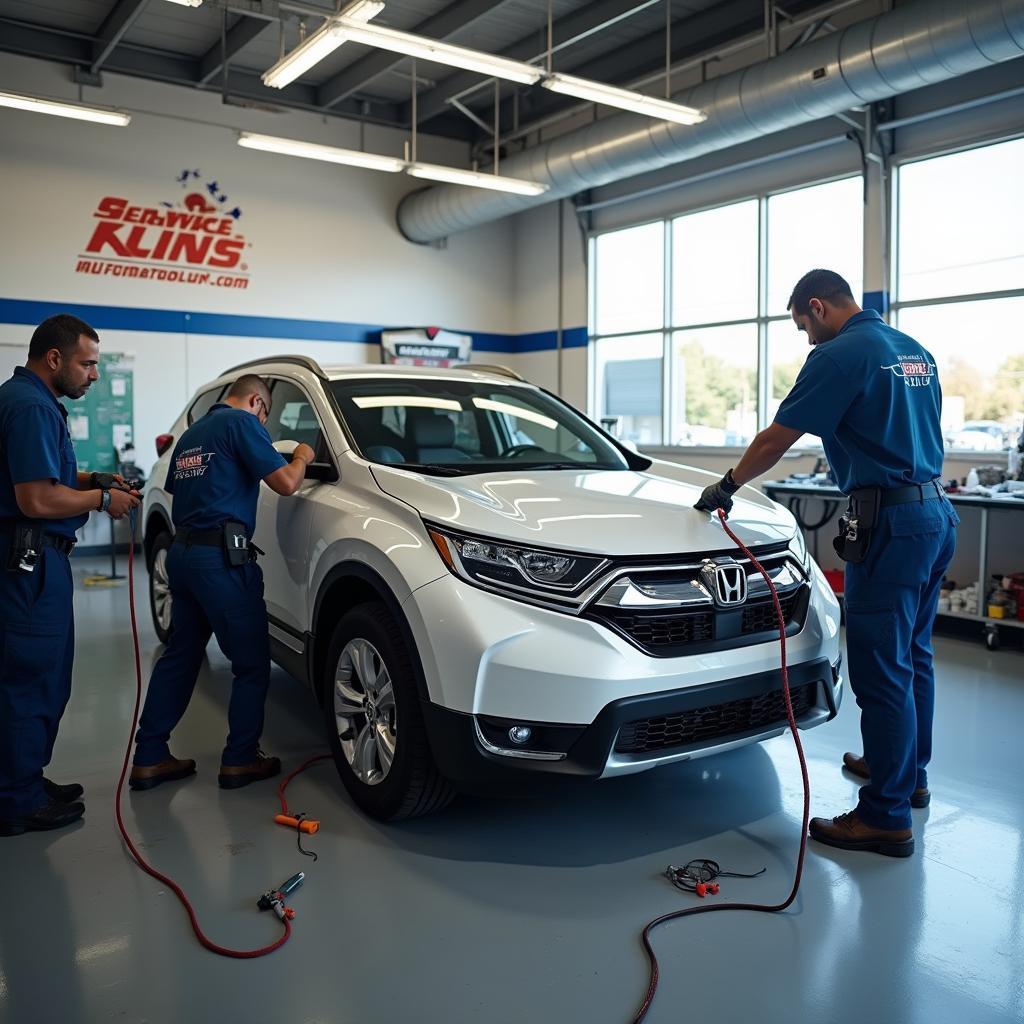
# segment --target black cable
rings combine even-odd
[[[302,820],[306,817],[305,812],[301,812],[294,815],[296,822],[295,826],[297,838],[297,846],[300,853],[305,856],[310,857],[316,862],[319,856],[313,851],[304,849],[301,842],[302,833],[301,826]]]
[[[697,892],[697,885],[709,883],[720,877],[755,878],[765,873],[766,867],[752,873],[745,873],[723,870],[717,861],[706,858],[697,858],[682,866],[669,865],[666,869],[665,874],[675,887],[682,891]]]
[[[804,520],[801,511],[803,507],[803,498],[792,497],[789,503],[789,508],[801,529],[807,532],[816,532],[825,526],[834,516],[838,508],[838,503],[834,501],[825,501],[824,512],[821,519],[813,525]]]

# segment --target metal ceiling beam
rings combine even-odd
[[[563,47],[572,42],[584,38],[600,28],[609,26],[653,5],[652,0],[598,0],[555,21],[552,30],[554,47]],[[421,124],[449,110],[448,99],[480,82],[480,75],[470,72],[458,72],[442,80],[437,88],[424,93],[418,100],[418,120]],[[543,34],[535,31],[500,52],[500,56],[515,60],[528,60],[536,56],[544,47]]]
[[[90,72],[96,74],[145,7],[146,0],[119,0],[104,21],[100,28],[93,48]]]
[[[237,69],[230,69],[228,89],[231,100],[272,110],[299,109],[354,119],[397,128],[405,128],[399,107],[388,102],[345,100],[326,112],[317,105],[316,87],[296,82],[281,90],[269,90],[264,86],[258,73]],[[91,67],[95,38],[85,34],[68,32],[0,17],[0,51],[6,51],[84,68]],[[104,66],[108,71],[204,90],[219,88],[219,83],[200,84],[200,59],[175,53],[158,51],[122,43],[110,53]],[[438,120],[432,129],[432,134],[468,141],[472,138],[472,125],[457,115]]]
[[[369,82],[399,65],[406,58],[388,51],[376,50],[357,61],[320,87],[318,91],[320,105],[328,108],[364,88]],[[442,41],[472,23],[484,15],[496,11],[510,0],[487,1],[483,0],[457,0],[439,12],[418,23],[410,32]]]
[[[257,18],[241,16],[226,33],[226,57],[229,62],[272,23],[267,20]],[[200,60],[198,83],[205,84],[221,72],[223,64],[221,40],[219,39]]]

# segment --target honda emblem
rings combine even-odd
[[[702,573],[706,585],[717,606],[723,608],[743,605],[747,599],[747,576],[743,566],[731,559],[724,559],[705,562]]]

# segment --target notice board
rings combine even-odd
[[[99,369],[100,379],[94,383],[82,398],[76,401],[64,400],[69,413],[68,424],[80,471],[116,472],[120,452],[129,442],[133,443],[133,356],[120,353],[101,353]]]

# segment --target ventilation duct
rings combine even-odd
[[[522,198],[457,186],[434,187],[408,195],[398,207],[398,225],[409,240],[425,243],[558,199],[687,160],[942,81],[1024,55],[1024,0],[920,0],[858,23],[776,57],[681,92],[674,99],[707,112],[707,121],[695,126],[683,126],[626,113],[604,118],[502,162],[503,174],[551,185],[541,198]]]

